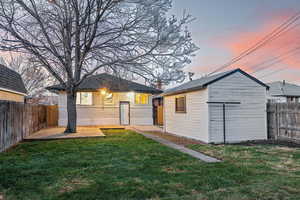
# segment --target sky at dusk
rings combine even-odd
[[[192,63],[186,67],[186,71],[191,71],[196,73],[195,77],[199,77],[210,72],[229,61],[243,51],[250,47],[292,16],[300,11],[300,0],[201,0],[173,0],[173,6],[171,13],[178,17],[182,16],[184,9],[196,19],[189,26],[195,42],[200,49],[197,54]],[[300,19],[292,27],[292,29],[249,56],[246,57],[227,69],[240,67],[263,81],[268,82],[286,79],[291,82],[300,84]],[[281,56],[279,60],[275,58]]]

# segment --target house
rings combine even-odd
[[[0,64],[0,100],[14,101],[17,102],[24,102],[24,98],[26,95],[27,91],[25,87],[22,79],[20,75],[16,72]]]
[[[160,90],[150,87],[131,81],[130,81],[104,73],[97,75],[93,75],[82,82],[79,86],[77,94],[77,124],[80,126],[103,125],[153,125],[152,96],[154,94],[162,93]],[[57,85],[46,88],[49,90],[58,93],[59,121],[59,126],[67,126],[67,100],[66,93],[61,85]]]
[[[273,82],[268,84],[270,88],[268,92],[267,93],[267,97],[269,102],[284,103],[299,103],[300,91],[300,86],[295,84],[287,83],[284,79],[284,81],[280,82],[282,81]]]
[[[162,94],[164,97],[164,131],[170,133],[202,141],[206,143],[212,143],[235,142],[251,140],[260,140],[267,139],[266,110],[266,94],[268,86],[240,69],[233,70],[201,78],[200,79],[191,81],[177,87],[167,90]]]

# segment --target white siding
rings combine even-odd
[[[267,139],[266,116],[266,88],[239,72],[237,72],[208,86],[209,101],[226,101],[241,102],[241,105],[226,105],[226,142],[234,142],[252,140]],[[223,119],[222,106],[211,104],[209,106],[209,142],[214,143],[218,143],[223,142]]]
[[[208,90],[204,88],[204,90],[182,94],[181,95],[169,96],[164,97],[164,111],[165,131],[169,133],[177,134],[177,135],[191,138],[203,141],[208,143],[208,108],[207,104],[208,98]],[[175,96],[186,95],[186,113],[175,113]]]
[[[114,93],[114,100],[113,104],[105,105],[103,103],[103,99],[100,92],[93,92],[93,106],[83,106],[77,105],[77,124],[80,126],[103,125],[120,125],[119,116],[119,101],[130,101],[130,125],[153,125],[152,110],[152,97],[149,97],[149,105],[136,105],[134,102],[134,97],[133,93]],[[65,93],[59,93],[59,126],[66,126],[67,122],[67,99]]]

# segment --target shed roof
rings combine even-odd
[[[174,88],[169,89],[165,91],[162,95],[166,96],[171,95],[178,94],[186,92],[194,91],[199,90],[205,88],[210,84],[211,84],[228,76],[237,72],[239,72],[248,77],[251,79],[264,87],[268,88],[270,87],[259,80],[249,74],[238,68],[239,69],[236,69],[220,73],[209,76],[203,77],[199,79],[188,82]]]
[[[27,92],[26,87],[25,89],[24,83],[22,79],[20,74],[19,74],[13,70],[0,64],[0,90],[7,90],[18,93],[21,93],[25,95]]]
[[[131,81],[123,79],[119,77],[111,75],[106,73],[105,73],[100,74],[91,76],[86,79],[79,85],[78,89],[79,91],[98,90],[102,88],[106,88],[110,91],[115,92],[128,92],[132,91],[145,93],[156,94],[161,93],[162,91],[148,86]],[[45,88],[51,91],[63,91],[65,90],[63,86],[61,85],[56,85]]]
[[[300,97],[300,86],[298,85],[285,82],[277,81],[278,82],[273,82],[268,84],[270,88],[269,93],[270,96],[284,96],[289,97],[287,96],[294,97]]]

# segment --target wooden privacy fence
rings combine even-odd
[[[50,126],[57,125],[58,118],[57,115],[57,106],[56,109],[52,106],[48,108],[48,106],[40,105],[36,105],[26,104],[14,102],[4,101],[0,101],[0,152],[1,152],[16,144],[21,141],[26,137],[43,128]]]
[[[300,103],[268,103],[267,108],[267,114],[268,134],[269,138],[274,139],[281,139],[296,140],[300,141]]]

